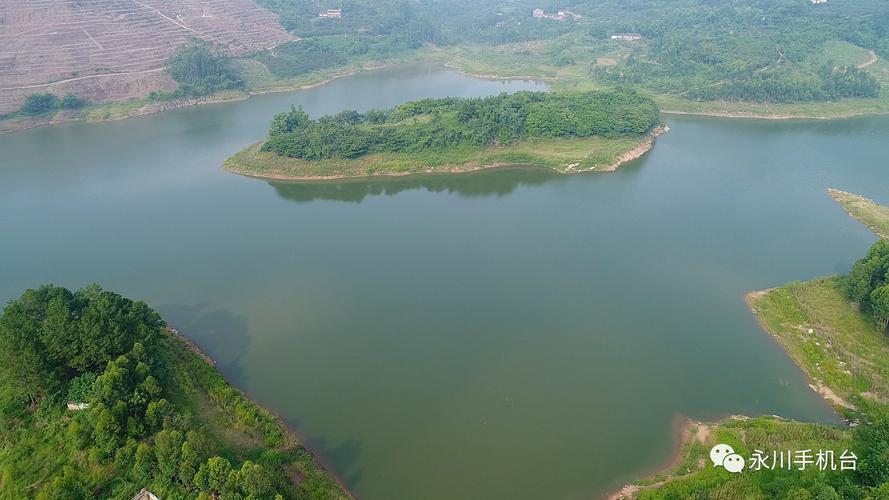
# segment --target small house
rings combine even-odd
[[[320,12],[319,15],[320,18],[341,19],[342,17],[342,9],[328,9],[328,10]]]
[[[82,402],[75,402],[69,401],[67,404],[67,409],[70,411],[80,411],[85,410],[90,408],[90,403]]]
[[[609,37],[613,40],[630,41],[634,41],[639,40],[643,37],[638,33],[617,33],[613,34]]]

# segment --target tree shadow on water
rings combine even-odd
[[[504,196],[513,192],[520,186],[534,186],[563,176],[548,169],[529,167],[512,167],[457,174],[421,174],[399,177],[354,179],[338,181],[308,182],[286,182],[274,181],[269,183],[282,198],[299,203],[304,203],[320,200],[338,201],[359,203],[369,196],[391,196],[409,190],[423,189],[435,193],[443,192],[456,194],[465,198],[474,198],[490,196]]]
[[[234,314],[224,309],[211,308],[208,303],[191,305],[169,304],[158,306],[157,309],[169,325],[199,345],[201,349],[215,361],[219,369],[228,376],[240,380],[243,368],[241,364],[243,354],[245,353],[250,341],[247,328],[247,321],[245,317]]]
[[[316,440],[308,440],[308,445],[322,460],[325,466],[332,469],[351,491],[358,484],[363,476],[363,468],[357,466],[363,450],[363,443],[355,438],[346,439],[333,446],[324,438]]]

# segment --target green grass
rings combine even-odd
[[[602,169],[612,166],[621,155],[645,143],[649,138],[629,137],[612,138],[591,137],[587,138],[529,140],[505,146],[491,146],[487,147],[463,146],[440,151],[426,151],[418,153],[373,153],[354,159],[335,159],[312,161],[282,157],[271,153],[260,151],[261,143],[251,145],[225,161],[224,168],[229,171],[250,176],[287,179],[313,179],[430,173],[464,172],[489,167],[516,165],[548,168],[561,172]]]
[[[750,301],[753,309],[771,335],[776,337],[796,363],[802,367],[812,380],[829,388],[841,398],[859,407],[873,403],[889,401],[889,345],[885,334],[879,331],[874,322],[849,302],[843,294],[841,278],[825,278],[803,283],[793,283],[769,292],[761,297]]]
[[[831,449],[839,453],[854,446],[852,433],[848,430],[825,425],[800,423],[772,417],[760,417],[751,419],[735,418],[728,419],[708,430],[707,440],[700,441],[695,438],[693,444],[682,449],[680,459],[685,468],[676,468],[663,482],[642,486],[635,498],[642,499],[685,498],[742,499],[790,498],[788,494],[798,488],[807,489],[807,485],[825,481],[824,476],[842,474],[838,472],[823,472],[811,467],[805,471],[791,470],[746,470],[740,474],[733,474],[720,467],[713,467],[709,459],[709,449],[717,443],[729,444],[739,454],[748,458],[754,450],[769,451],[776,450]],[[693,463],[691,472],[686,472],[688,465]]]
[[[829,189],[829,193],[844,209],[849,214],[884,239],[889,239],[889,207],[883,206],[878,204],[872,200],[852,193],[834,189]]]

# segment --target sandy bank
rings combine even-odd
[[[607,165],[584,168],[576,168],[579,163],[570,163],[559,168],[531,163],[513,162],[502,162],[480,163],[473,161],[451,165],[441,165],[420,170],[414,170],[403,172],[380,172],[355,174],[311,175],[290,175],[281,173],[270,168],[268,172],[258,172],[256,168],[245,166],[238,156],[244,153],[256,153],[261,146],[262,142],[253,145],[223,162],[223,169],[236,174],[266,180],[280,180],[304,182],[318,182],[351,179],[367,179],[393,177],[402,177],[410,175],[444,175],[468,173],[486,170],[516,168],[543,168],[558,173],[568,175],[593,172],[612,172],[627,163],[642,157],[653,148],[657,137],[669,131],[669,127],[663,125],[655,128],[635,146],[618,154],[615,161]]]

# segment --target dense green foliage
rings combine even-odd
[[[876,0],[862,0],[815,5],[800,0],[731,0],[716,2],[705,0],[622,0],[549,2],[488,0],[469,2],[462,0],[377,1],[365,0],[329,3],[306,0],[264,0],[260,3],[281,15],[284,26],[306,40],[303,48],[280,51],[281,63],[268,66],[278,76],[292,76],[309,71],[316,63],[363,57],[388,58],[428,45],[449,46],[464,44],[491,45],[553,39],[569,33],[582,37],[582,44],[608,53],[621,45],[626,51],[612,66],[597,66],[594,60],[581,61],[566,53],[540,61],[557,67],[582,63],[593,68],[591,77],[608,83],[637,85],[688,99],[769,102],[806,102],[877,96],[881,85],[868,71],[833,61],[825,51],[827,41],[845,41],[889,57],[889,4]],[[531,12],[538,7],[550,14],[565,9],[582,17],[567,16],[563,21],[533,18]],[[610,35],[619,32],[641,33],[643,40],[611,43]],[[301,63],[290,60],[285,51],[325,54],[323,58],[305,58]],[[318,18],[319,10],[342,7],[343,19]],[[265,54],[261,59],[267,63],[275,58]]]
[[[431,45],[454,45],[460,43],[503,43],[551,38],[567,33],[576,28],[576,22],[531,22],[531,11],[540,4],[529,0],[506,2],[487,0],[468,2],[422,0],[415,2],[400,0],[354,0],[343,3],[320,3],[313,0],[261,0],[261,4],[280,14],[285,27],[306,40],[286,44],[257,56],[277,76],[296,76],[314,70],[362,58],[383,59],[397,57],[409,51]],[[319,18],[319,11],[329,8],[342,8],[342,19]],[[551,11],[557,8],[556,4],[548,5]]]
[[[167,67],[171,77],[180,85],[175,93],[176,97],[185,96],[198,96],[207,95],[220,90],[241,88],[243,84],[229,57],[224,55],[214,53],[210,44],[195,40],[179,47],[168,62]]]
[[[861,41],[868,29],[858,21],[876,12],[889,13],[886,5],[866,1],[874,10],[850,5],[818,5],[788,0],[729,1],[716,3],[697,0],[681,0],[657,3],[647,0],[632,0],[621,4],[626,16],[596,17],[591,32],[600,37],[617,29],[639,32],[646,38],[647,44],[640,44],[626,60],[617,66],[598,69],[597,75],[605,80],[623,83],[639,83],[658,90],[673,92],[692,99],[713,100],[792,102],[830,100],[848,97],[876,97],[880,85],[870,74],[853,67],[839,67],[818,55],[825,42],[832,40]]]
[[[318,2],[314,0],[260,0],[260,4],[280,14],[285,27],[303,37],[315,37],[341,35],[363,38],[385,38],[393,46],[403,48],[416,48],[428,43],[447,45],[466,42],[501,43],[550,38],[566,33],[575,28],[575,22],[532,22],[531,13],[534,8],[546,8],[550,13],[563,8],[565,4],[547,1],[523,0],[506,1],[498,0],[446,0],[442,1],[430,0],[407,1],[403,0],[352,0],[344,2]],[[344,14],[341,19],[318,18],[318,12],[329,8],[341,8]],[[575,1],[567,4],[580,4]]]
[[[56,111],[60,109],[74,109],[83,106],[86,102],[72,94],[68,94],[60,99],[55,95],[50,93],[42,93],[29,95],[20,110],[24,114],[34,116]]]
[[[281,497],[300,498],[340,498],[339,489],[302,447],[291,448],[277,420],[227,384],[213,368],[164,330],[163,320],[146,305],[91,286],[74,293],[59,287],[46,286],[25,292],[20,299],[10,302],[0,318],[0,498],[76,499],[85,498],[129,498],[145,486],[164,498],[215,497],[254,499]],[[282,465],[292,466],[307,479],[297,488],[292,484]],[[66,402],[89,404],[83,411],[66,411]],[[226,441],[230,433],[241,435],[240,441],[257,442],[249,446]]]
[[[531,137],[591,137],[639,136],[648,132],[658,124],[658,111],[653,101],[633,91],[620,90],[608,92],[592,92],[568,94],[526,92],[471,99],[454,98],[430,99],[408,102],[384,111],[372,110],[362,114],[355,111],[346,111],[312,121],[300,108],[275,116],[263,151],[270,151],[282,156],[312,160],[331,158],[355,158],[371,152],[415,152],[444,149],[461,145],[475,145],[506,144]]]
[[[885,240],[881,239],[872,247],[867,256],[857,262],[848,276],[845,282],[847,294],[852,301],[859,305],[862,310],[871,314],[878,325],[885,330],[889,324],[889,243]]]
[[[347,58],[340,52],[316,40],[299,40],[280,45],[270,51],[259,54],[258,59],[273,73],[279,76],[296,76],[320,69],[346,64]]]

